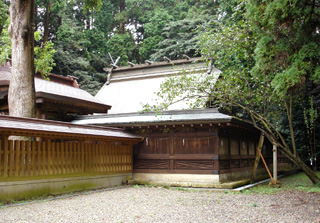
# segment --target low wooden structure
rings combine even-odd
[[[73,124],[60,122],[4,116],[0,116],[0,200],[18,199],[48,194],[61,193],[77,190],[115,185],[120,184],[132,176],[132,167],[133,163],[132,154],[133,145],[142,140],[142,138],[115,128],[108,128],[89,126],[81,126]],[[10,136],[19,136],[36,137],[36,140],[31,141],[19,140],[10,140]]]
[[[184,186],[207,187],[217,187],[222,183],[241,180],[250,178],[255,158],[257,145],[259,140],[259,133],[251,126],[236,120],[230,116],[222,114],[216,109],[197,109],[191,110],[167,111],[157,115],[153,112],[92,116],[85,117],[77,123],[124,127],[128,131],[144,137],[144,140],[135,146],[134,153],[134,178],[137,182],[145,182]],[[268,142],[264,144],[263,153],[268,165],[272,166],[272,145]],[[287,159],[279,155],[278,160],[279,169],[287,166]],[[258,169],[258,175],[265,175],[266,172],[262,162]]]

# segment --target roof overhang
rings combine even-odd
[[[66,104],[71,105],[77,107],[82,107],[86,108],[89,112],[90,113],[107,113],[111,106],[109,105],[104,104],[80,99],[74,98],[69,97],[60,95],[52,94],[44,92],[36,92],[37,103],[44,103],[47,101],[53,101],[57,103]]]
[[[70,123],[53,121],[37,119],[14,117],[10,116],[0,115],[0,134],[5,135],[27,136],[32,137],[56,138],[63,139],[95,140],[110,141],[120,140],[123,141],[130,141],[136,143],[142,140],[144,138],[126,132],[122,129],[116,128],[104,127],[81,125],[74,124]]]
[[[194,124],[217,123],[228,123],[232,121],[232,117],[221,113],[216,109],[195,109],[193,110],[179,110],[165,111],[160,114],[156,114],[155,112],[135,113],[117,114],[98,115],[88,116],[82,116],[80,120],[73,121],[73,123],[82,124],[100,125],[113,126],[125,127],[132,126],[141,126],[164,125],[169,124],[173,125],[188,124]]]

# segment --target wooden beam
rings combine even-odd
[[[261,152],[261,150],[258,150],[258,151],[260,154],[262,160],[269,175],[271,179],[272,183],[272,184],[276,184],[276,183],[273,178],[268,167],[266,162]]]
[[[251,181],[252,184],[254,181],[254,179],[256,175],[256,171],[259,163],[260,157],[260,155],[262,147],[264,141],[264,137],[265,137],[263,133],[261,133],[258,146],[257,149],[257,151],[254,164],[252,172]]]

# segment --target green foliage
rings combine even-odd
[[[120,61],[120,65],[126,65],[127,61],[136,62],[135,57],[135,56],[137,52],[137,47],[132,36],[128,33],[124,34],[116,34],[107,42],[108,48],[108,52],[117,57],[120,56],[121,60]]]
[[[53,58],[55,51],[53,48],[53,43],[51,42],[47,42],[43,47],[37,46],[34,47],[35,62],[35,72],[40,71],[43,77],[47,77],[55,65]],[[0,63],[4,63],[8,60],[7,59],[11,57],[11,41],[10,37],[8,33],[8,28],[7,28],[10,22],[10,19],[8,18],[5,26],[1,35],[0,36],[0,43],[1,41],[0,50]],[[37,42],[41,39],[40,32],[40,31],[38,31],[34,33],[34,37]]]
[[[0,34],[1,34],[3,29],[4,29],[5,26],[7,26],[7,20],[9,16],[8,13],[8,5],[4,3],[6,2],[1,1],[0,4]]]
[[[54,44],[50,41],[44,43],[43,47],[37,46],[34,47],[34,51],[35,59],[34,63],[35,65],[35,71],[41,73],[42,77],[47,78],[50,73],[55,65],[53,58],[56,51],[53,48]],[[35,39],[36,41],[41,39],[40,35],[40,31],[36,31],[34,35],[35,35]]]
[[[100,10],[102,5],[102,1],[100,0],[85,0],[85,5],[84,9],[89,10],[99,11]]]
[[[150,20],[149,22],[144,24],[144,40],[141,42],[139,52],[141,59],[144,60],[150,59],[149,57],[158,47],[159,42],[160,42],[164,39],[162,36],[163,29],[169,22],[173,20],[173,16],[169,15],[167,10],[162,9],[160,9],[155,11],[154,15]]]
[[[181,58],[184,53],[190,57],[199,56],[199,52],[197,50],[199,46],[198,44],[199,32],[199,27],[206,24],[210,21],[211,16],[207,15],[196,15],[198,16],[182,19],[184,20],[173,21],[167,24],[163,29],[162,35],[164,39],[159,43],[155,53],[151,55],[151,60],[162,60],[162,57],[165,56],[169,57],[171,59],[177,59]]]
[[[6,62],[11,56],[11,41],[10,36],[8,32],[8,28],[10,23],[10,19],[8,16],[7,19],[5,23],[4,23],[2,27],[2,31],[0,35],[0,65]]]

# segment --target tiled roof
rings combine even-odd
[[[232,117],[219,112],[217,109],[196,109],[192,110],[187,110],[165,111],[160,114],[156,114],[155,112],[135,113],[115,114],[100,115],[86,116],[82,116],[80,120],[73,121],[73,123],[80,124],[92,124],[96,125],[119,126],[141,126],[150,125],[173,124],[184,124],[191,123],[195,124],[197,123],[201,124],[208,123],[227,123],[233,121]]]
[[[79,88],[74,87],[66,85],[51,81],[45,80],[41,78],[36,77],[35,80],[35,88],[37,93],[41,92],[49,94],[62,96],[77,99],[79,99],[96,103],[103,105],[103,103],[99,100],[87,92]]]

